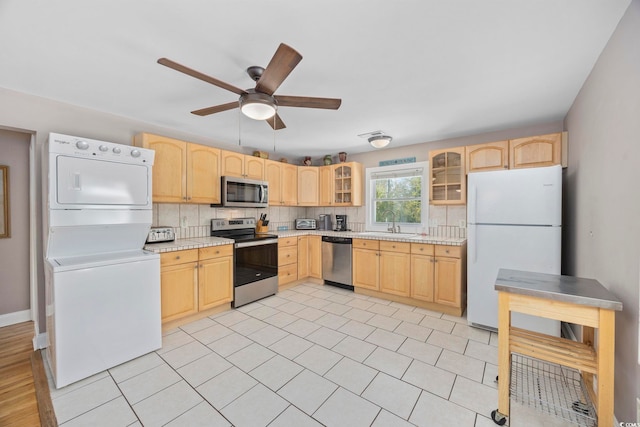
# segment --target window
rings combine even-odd
[[[378,231],[387,231],[388,227],[395,221],[396,225],[400,225],[400,231],[410,233],[418,233],[428,222],[428,193],[427,180],[428,162],[419,162],[417,163],[371,168],[366,168],[366,205],[368,209],[366,223],[367,230]]]

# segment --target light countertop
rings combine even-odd
[[[270,231],[269,234],[277,235],[279,237],[302,236],[309,235],[334,236],[362,239],[395,241],[412,243],[433,244],[455,246],[461,246],[465,244],[466,238],[460,238],[433,236],[420,236],[415,234],[403,233],[400,235],[392,233],[376,233],[375,235],[365,232],[344,232],[313,230],[287,230],[285,231]],[[198,238],[178,239],[172,242],[146,244],[144,249],[155,253],[160,253],[222,245],[233,244],[235,240],[215,237],[200,237]]]

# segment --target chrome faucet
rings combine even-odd
[[[392,215],[392,225],[388,226],[387,231],[389,231],[392,233],[400,233],[400,225],[396,226],[395,221],[396,213],[390,210],[388,210],[383,212],[382,211],[382,215],[389,213]]]

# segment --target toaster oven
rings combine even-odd
[[[296,219],[295,222],[295,229],[300,230],[314,230],[317,228],[317,224],[315,219]]]
[[[147,237],[146,243],[152,243],[169,242],[175,240],[175,235],[174,231],[172,227],[167,227],[159,226],[157,227],[151,227]]]

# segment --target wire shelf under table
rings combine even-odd
[[[579,371],[559,365],[515,353],[511,354],[511,379],[510,390],[511,398],[520,403],[537,409],[543,412],[581,426],[592,427],[597,425],[596,413]]]

